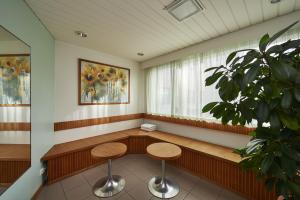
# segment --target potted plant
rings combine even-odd
[[[258,177],[265,181],[265,186],[270,190],[275,189],[277,195],[289,199],[296,200],[300,199],[300,91],[300,40],[289,40],[281,44],[271,46],[273,42],[298,22],[295,22],[272,36],[265,34],[260,40],[258,49],[245,49],[233,52],[227,57],[226,64],[218,67],[212,67],[206,70],[212,73],[206,80],[206,86],[214,84],[221,98],[221,102],[212,102],[203,107],[203,112],[209,112],[216,118],[221,120],[223,124],[244,125],[257,120],[257,125],[256,130],[250,133],[252,137],[250,141],[245,148],[235,150],[243,158],[240,164],[242,168],[253,171]]]

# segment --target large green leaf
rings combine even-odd
[[[209,111],[219,102],[213,102],[209,103],[203,107],[202,112],[204,112],[204,113]]]
[[[300,153],[295,150],[287,145],[285,144],[283,144],[279,147],[281,147],[281,150],[284,154],[290,158],[295,160],[296,161],[300,161]]]
[[[262,55],[257,51],[255,50],[252,50],[248,52],[244,57],[243,61],[241,62],[241,66],[244,67],[250,66],[250,67],[252,66],[247,64],[251,64],[255,59],[258,59],[257,61],[260,61],[258,58]]]
[[[283,113],[280,113],[279,117],[280,117],[281,122],[288,128],[294,130],[298,130],[299,126],[298,120],[296,119],[295,118]]]
[[[299,22],[297,21],[293,23],[280,31],[274,34],[269,40],[268,45],[269,45],[278,38],[286,32],[292,27]]]
[[[268,33],[266,34],[260,39],[259,46],[260,51],[263,52],[265,51],[266,47],[268,44],[270,38]]]
[[[232,59],[236,56],[237,52],[233,52],[230,54],[229,55],[226,60],[226,65],[228,65]]]
[[[284,51],[284,47],[283,49],[282,45],[275,45],[271,47],[265,52],[269,55],[273,53],[282,53]]]
[[[271,114],[270,117],[270,121],[271,127],[276,129],[280,127],[281,123],[279,118],[275,112]]]
[[[212,113],[215,118],[219,119],[224,113],[225,107],[226,107],[225,103],[221,103],[219,104],[214,107],[213,108],[210,112],[211,113]]]
[[[300,88],[294,88],[294,96],[297,101],[300,102]]]
[[[300,39],[296,39],[298,40],[290,40],[280,45],[282,46],[284,50],[287,50],[293,48],[298,48],[300,45]]]
[[[297,168],[296,161],[285,156],[281,156],[280,159],[280,163],[282,168],[285,172],[285,174],[291,178],[293,178],[295,175],[297,171]]]
[[[253,65],[247,72],[244,77],[243,80],[243,87],[245,87],[250,83],[254,81],[258,74],[260,69],[260,66],[258,65]]]
[[[215,83],[223,74],[223,72],[218,72],[212,75],[205,79],[207,80],[205,82],[206,86],[209,86]]]
[[[290,64],[283,62],[277,61],[273,61],[271,65],[272,69],[272,72],[277,79],[282,81],[289,80],[297,74],[297,70],[290,65]]]
[[[266,155],[262,161],[261,166],[261,170],[263,173],[267,173],[267,172],[270,168],[274,160],[274,155],[272,154],[268,155]]]
[[[294,182],[289,181],[288,184],[290,189],[294,192],[296,193],[294,194],[298,194],[296,195],[300,196],[300,184],[292,183]]]
[[[258,104],[257,113],[258,122],[261,123],[265,122],[268,118],[270,111],[269,106],[268,104],[264,102],[261,102]]]
[[[292,102],[292,95],[290,91],[285,91],[283,96],[281,100],[281,107],[285,109],[288,109],[290,106]]]
[[[219,95],[223,101],[231,101],[238,97],[239,92],[238,85],[231,80],[232,81],[224,82],[224,84],[220,87],[219,91]]]
[[[214,73],[218,72],[220,69],[225,68],[222,64],[221,66],[213,67],[211,67],[205,70],[205,72],[212,71],[210,70],[215,70]]]
[[[207,69],[204,71],[207,72],[209,71],[218,69],[220,67],[211,67]]]

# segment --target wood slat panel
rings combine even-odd
[[[139,114],[134,114],[124,115],[114,116],[98,118],[89,119],[79,120],[69,121],[59,122],[55,122],[54,125],[54,131],[58,131],[70,129],[79,128],[84,127],[97,125],[110,123],[123,121],[130,120],[138,119],[143,118],[144,114],[142,113],[137,113]]]
[[[23,122],[0,122],[0,131],[30,131],[31,129],[31,123]]]
[[[3,185],[9,185],[16,181],[30,166],[30,161],[0,161],[0,184]]]
[[[237,193],[251,200],[273,200],[277,198],[274,192],[269,192],[264,188],[263,183],[258,181],[252,172],[241,170],[237,162],[226,159],[197,150],[197,148],[191,149],[187,144],[183,143],[183,145],[176,144],[182,148],[182,155],[179,159],[168,162],[195,175],[215,183],[227,189]],[[97,161],[91,159],[90,152],[91,148],[87,149],[83,149],[77,152],[73,152],[49,159],[47,162],[48,166],[48,183],[52,183],[62,179],[63,178],[80,172],[95,165],[104,163],[105,161],[101,160]],[[128,131],[128,138],[119,140],[120,141],[128,145],[128,153],[143,154],[147,145],[157,142],[161,142],[161,141],[174,143],[174,136],[170,135],[171,138],[169,142],[166,137],[161,137],[164,139],[160,139],[152,132],[149,133],[133,129]]]
[[[64,178],[80,172],[85,169],[89,168],[93,166],[101,164],[105,162],[106,161],[101,159],[97,160],[96,160],[91,157],[91,149],[94,147],[90,147],[90,148],[85,149],[67,154],[57,157],[54,158],[47,161],[47,183],[51,184],[52,183],[60,180]],[[128,139],[123,139],[118,141],[118,142],[122,142],[128,146]]]
[[[215,123],[202,121],[196,120],[181,119],[172,117],[161,116],[155,115],[145,114],[144,117],[146,119],[156,120],[170,123],[174,123],[184,125],[197,127],[210,129],[222,131],[230,132],[239,134],[248,135],[248,133],[256,129],[252,128],[251,128],[240,126],[226,125]]]
[[[128,153],[133,154],[142,154],[146,153],[146,148],[148,144],[148,141],[146,137],[132,137],[129,139],[128,152]]]
[[[262,182],[258,181],[253,173],[249,171],[242,171],[236,163],[228,162],[225,160],[216,159],[207,155],[203,153],[197,152],[184,148],[182,148],[182,155],[179,159],[172,161],[168,161],[169,163],[186,170],[190,172],[195,175],[208,180],[217,184],[223,187],[239,194],[249,199],[256,200],[272,200],[276,199],[275,192],[268,192],[264,187]]]

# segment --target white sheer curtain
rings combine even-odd
[[[202,113],[202,107],[206,105],[207,103],[220,100],[218,93],[214,85],[207,87],[205,85],[205,80],[212,72],[208,73],[204,73],[205,70],[210,67],[219,66],[225,63],[227,57],[231,52],[239,49],[252,48],[258,48],[258,40],[253,40],[233,46],[193,55],[183,59],[174,61],[161,65],[149,68],[146,71],[146,89],[147,113],[151,114],[176,117],[190,119],[199,119],[211,121],[216,121],[209,113]],[[274,42],[275,45],[286,41],[290,39],[300,39],[300,29],[290,31]]]

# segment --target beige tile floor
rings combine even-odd
[[[123,176],[127,182],[124,190],[115,196],[110,198],[102,198],[108,200],[151,200],[160,199],[151,195],[148,190],[147,185],[148,180],[152,177],[160,174],[161,167],[160,162],[147,157],[146,155],[128,155],[113,161],[113,174],[117,174]],[[102,165],[90,169],[61,181],[48,186],[45,186],[39,195],[38,200],[97,200],[102,199],[93,195],[92,190],[93,184],[100,178],[106,175],[107,170],[106,165]],[[177,181],[180,187],[180,193],[171,200],[242,200],[245,199],[231,192],[211,183],[201,179],[167,164],[167,177]]]

